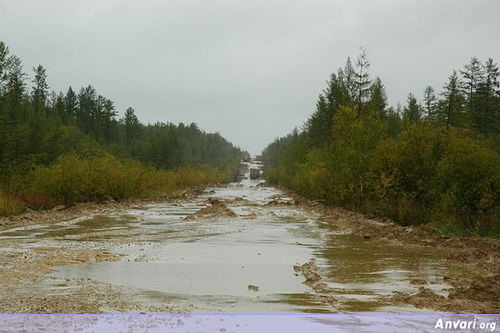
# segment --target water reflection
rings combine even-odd
[[[410,284],[411,279],[417,278],[428,283],[426,287],[444,294],[449,286],[443,283],[442,276],[454,274],[438,252],[371,241],[337,230],[333,225],[320,220],[309,212],[299,210],[292,206],[265,206],[266,202],[281,191],[275,188],[263,187],[258,180],[247,179],[239,183],[233,183],[224,188],[209,189],[211,192],[189,202],[152,204],[139,209],[126,209],[43,226],[10,230],[0,233],[0,238],[26,238],[33,242],[50,239],[61,245],[70,242],[90,242],[93,246],[125,255],[122,261],[95,263],[62,267],[54,274],[61,279],[89,278],[125,287],[134,299],[153,304],[165,303],[187,307],[190,312],[214,313],[219,312],[233,313],[362,312],[417,312],[422,311],[409,306],[382,307],[376,298],[388,295],[395,291],[415,291],[417,286]],[[317,295],[303,283],[305,277],[295,274],[292,265],[305,262],[316,257],[324,281],[330,289],[329,293]],[[184,220],[187,216],[206,206],[208,196],[226,200],[238,217]],[[48,283],[54,294],[63,286]],[[258,291],[248,290],[250,284],[258,286]],[[317,237],[318,230],[322,237]]]

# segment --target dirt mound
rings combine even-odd
[[[431,290],[420,286],[418,293],[412,294],[401,292],[395,292],[392,297],[388,299],[388,304],[410,304],[420,309],[423,308],[439,308],[446,311],[449,309],[444,309],[443,307],[447,302],[445,297],[435,293]]]
[[[310,285],[317,282],[321,280],[321,277],[318,272],[319,270],[317,265],[316,264],[316,260],[317,259],[313,258],[308,262],[307,262],[302,265],[294,265],[293,267],[296,273],[301,273],[306,279],[307,280],[303,283]]]
[[[410,284],[413,285],[424,285],[428,284],[428,281],[423,278],[414,278],[410,280]]]
[[[186,216],[185,220],[200,219],[200,218],[205,219],[209,219],[223,217],[237,217],[238,215],[228,208],[224,202],[218,199],[214,198],[209,198],[206,207],[201,209],[194,214]]]
[[[488,313],[500,313],[500,274],[484,276],[477,277],[464,283],[464,281],[459,281],[461,285],[457,284],[453,290],[449,293],[449,299],[459,301],[467,300],[482,303],[485,308],[486,306]]]
[[[233,199],[227,199],[223,201],[227,204],[242,206],[259,206],[259,204],[255,202],[253,202],[244,197],[236,197]]]
[[[455,292],[448,297],[436,294],[431,290],[424,287],[420,287],[418,292],[414,294],[399,292],[395,292],[392,297],[385,299],[379,299],[380,302],[390,305],[410,304],[420,309],[424,308],[456,313],[498,313],[499,310],[498,301],[489,302],[485,301],[480,295],[477,301],[470,298],[462,298]]]
[[[304,283],[312,288],[315,292],[320,293],[328,293],[332,291],[325,283],[321,282],[321,277],[319,273],[319,269],[316,263],[316,259],[312,258],[309,262],[307,262],[302,265],[294,265],[293,267],[298,276],[299,273],[303,275],[305,279]]]
[[[280,195],[277,195],[270,197],[270,200],[266,202],[265,206],[277,206],[290,205],[294,205],[295,203],[293,199],[289,197],[285,197]]]

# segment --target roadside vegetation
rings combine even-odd
[[[181,191],[194,186],[231,181],[244,153],[217,133],[207,133],[201,130],[193,123],[189,125],[167,123],[141,124],[132,108],[128,108],[122,118],[118,118],[118,113],[112,101],[101,95],[91,86],[83,87],[77,92],[70,86],[66,92],[55,93],[48,88],[46,70],[41,65],[34,67],[31,81],[24,71],[20,58],[10,53],[6,44],[0,41],[0,215],[20,214],[26,209],[46,209],[62,204],[69,205],[79,202],[165,195]]]
[[[434,232],[442,234],[465,234],[496,235],[500,234],[500,102],[499,69],[492,59],[482,62],[475,57],[459,71],[454,71],[439,94],[431,87],[425,88],[422,102],[410,93],[405,106],[389,107],[383,83],[379,78],[370,79],[366,54],[362,52],[353,66],[349,58],[344,68],[331,75],[326,88],[319,96],[315,111],[300,130],[295,130],[287,136],[277,139],[264,150],[263,156],[266,166],[266,178],[271,183],[285,186],[308,198],[323,200],[330,204],[391,219],[403,225],[415,225],[427,223]]]

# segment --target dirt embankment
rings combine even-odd
[[[48,224],[63,221],[91,214],[101,213],[106,211],[132,208],[136,206],[153,203],[174,202],[193,199],[204,192],[204,187],[197,187],[179,192],[181,193],[155,198],[147,198],[143,199],[135,198],[131,198],[118,201],[111,200],[102,202],[93,202],[79,203],[69,207],[61,206],[54,207],[54,209],[37,211],[30,210],[20,215],[4,217],[0,217],[0,231],[8,228],[26,226],[36,224]]]
[[[443,280],[453,287],[449,292],[448,297],[442,296],[425,287],[426,281],[413,281],[413,285],[420,285],[419,290],[416,294],[396,293],[390,297],[380,299],[380,303],[393,304],[411,304],[419,308],[429,308],[434,310],[461,313],[500,313],[500,237],[477,237],[437,236],[431,233],[429,226],[423,226],[405,227],[398,225],[387,219],[374,218],[340,208],[329,207],[321,202],[317,202],[306,199],[292,192],[286,191],[284,197],[292,198],[296,207],[304,209],[320,215],[322,220],[329,222],[341,229],[349,231],[362,237],[368,242],[373,241],[388,241],[405,246],[424,247],[436,249],[445,254],[448,263],[465,269],[470,273],[465,276],[445,276]],[[311,263],[305,263],[300,270],[306,278],[306,285],[312,275],[310,268]],[[310,286],[315,290],[325,290],[314,283]],[[288,204],[276,199],[271,204]]]

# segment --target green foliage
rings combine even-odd
[[[20,58],[9,54],[8,47],[0,40],[0,190],[14,195],[32,209],[45,208],[55,204],[51,201],[69,203],[146,195],[153,192],[170,192],[185,186],[192,186],[210,182],[223,182],[231,180],[237,167],[236,162],[241,159],[244,153],[217,133],[206,133],[198,128],[194,123],[188,126],[160,123],[144,125],[140,123],[132,108],[127,109],[122,119],[117,119],[118,114],[112,101],[99,94],[92,85],[80,89],[78,95],[70,86],[66,93],[49,93],[47,74],[42,65],[35,67],[31,93],[26,86],[26,78]]]
[[[467,228],[483,231],[492,228],[500,223],[500,155],[489,148],[485,143],[466,136],[461,136],[455,133],[450,139],[448,152],[437,166],[434,191],[440,212],[451,217],[451,222]]]
[[[74,154],[62,155],[51,167],[37,166],[29,175],[31,182],[31,192],[40,194],[68,204],[79,202],[104,200],[108,198],[119,199],[134,195],[138,196],[143,194],[146,185],[143,181],[145,177],[144,170],[140,164],[123,164],[116,158],[110,155],[99,157],[82,158]]]
[[[112,155],[82,157],[74,154],[60,156],[53,165],[47,167],[43,166],[37,166],[29,173],[29,182],[24,191],[52,199],[57,202],[68,204],[90,201],[101,201],[111,199],[119,200],[130,197],[159,196],[173,193],[194,186],[231,181],[234,173],[235,164],[222,169],[208,168],[200,170],[185,166],[175,170],[160,170],[150,166],[146,166],[136,160],[121,160]]]
[[[373,203],[369,210],[397,221],[405,225],[422,223],[427,222],[429,215],[428,207],[432,205],[432,199],[430,191],[437,163],[444,151],[444,136],[441,129],[435,128],[429,123],[410,124],[396,139],[392,138],[388,140],[381,141],[370,155],[370,165],[371,185],[374,191]]]
[[[361,99],[356,79],[363,72],[365,82],[369,82],[367,72],[359,70],[358,76],[348,60],[346,67],[331,77],[327,88],[319,98],[316,111],[309,119],[300,133],[296,131],[286,137],[277,139],[264,150],[263,157],[266,164],[266,177],[269,182],[286,186],[309,198],[325,200],[329,203],[390,218],[404,225],[412,225],[431,222],[438,233],[473,234],[491,235],[500,233],[500,131],[494,129],[500,121],[500,93],[498,81],[498,67],[490,59],[479,73],[476,59],[463,73],[468,83],[463,85],[456,72],[451,75],[439,101],[432,87],[425,88],[423,108],[414,95],[409,94],[407,107],[386,108],[386,97],[381,80],[377,78]],[[478,123],[486,109],[489,123]]]

